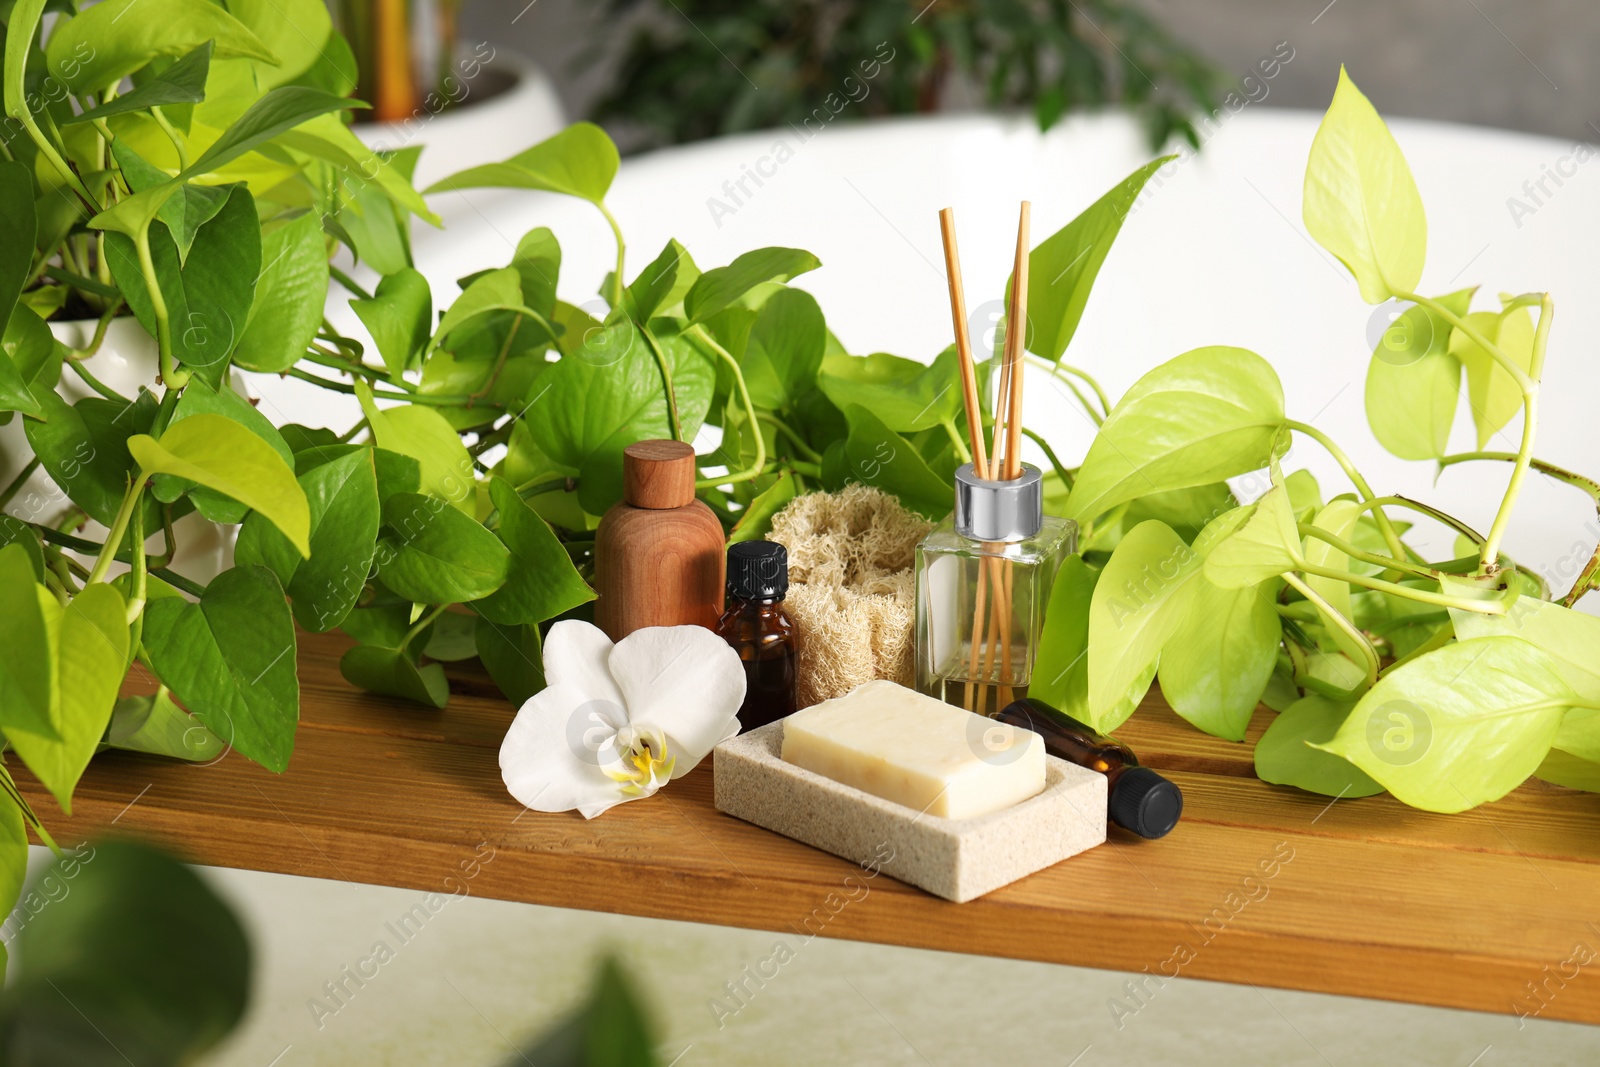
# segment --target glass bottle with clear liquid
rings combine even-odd
[[[1024,463],[1022,477],[1008,481],[981,480],[967,463],[955,472],[955,511],[923,539],[916,549],[916,623],[915,680],[917,691],[989,717],[1027,693],[1055,575],[1067,556],[1076,551],[1077,523],[1043,513],[1042,475],[1037,468]]]

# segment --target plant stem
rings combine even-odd
[[[135,507],[133,511],[132,526],[132,537],[133,559],[131,593],[126,604],[126,620],[131,627],[140,618],[146,602],[146,576],[147,564],[145,546],[145,533],[143,523],[143,509]],[[137,647],[137,640],[132,647]]]
[[[1539,385],[1553,314],[1553,301],[1549,294],[1542,294],[1539,317],[1532,346],[1528,376],[1519,382],[1523,388],[1524,423],[1517,457],[1504,495],[1480,554],[1480,570],[1487,575],[1498,568],[1499,548],[1530,464],[1537,430]]]
[[[1047,441],[1040,435],[1024,426],[1021,432],[1042,449],[1056,474],[1061,480],[1064,487],[1070,490],[1076,482],[1071,473],[1061,462]]]
[[[760,432],[758,418],[741,369],[737,361],[697,323],[688,330],[727,363],[733,374],[755,442],[755,458],[745,470],[721,476],[696,481],[696,489],[711,488],[721,485],[748,481],[760,476],[766,464],[766,447],[764,434]]]
[[[106,541],[102,547],[88,578],[87,584],[92,584],[103,580],[128,529],[129,524],[144,488],[145,481],[141,472],[130,484],[111,526]]]
[[[972,459],[970,452],[960,433],[956,428],[953,421],[948,419],[940,422],[950,438],[956,455],[961,459],[962,463],[970,463]]]
[[[814,463],[820,463],[822,456],[813,449],[790,427],[786,423],[770,413],[763,411],[758,413],[758,417],[763,421],[775,427],[794,447],[797,452],[805,459]]]
[[[623,302],[624,280],[625,243],[620,227],[615,218],[602,201],[597,201],[596,206],[605,218],[615,238],[617,252],[610,298],[611,308],[620,308]]]
[[[20,793],[7,769],[0,763],[0,789],[18,806],[27,825],[56,856],[60,857],[63,853],[52,837],[46,830],[24,796]]]
[[[160,106],[152,106],[149,110],[152,117],[168,138],[172,144],[178,157],[180,171],[186,171],[189,166],[189,156],[186,141],[166,118]]]
[[[1414,302],[1432,311],[1480,347],[1515,380],[1520,390],[1526,393],[1529,388],[1535,385],[1538,375],[1526,372],[1466,320],[1435,300],[1412,293],[1397,292],[1393,295],[1399,300]]]
[[[638,326],[638,332],[643,338],[657,364],[662,379],[664,395],[667,404],[670,432],[673,440],[681,441],[683,436],[670,366],[664,353],[648,330]]]
[[[23,467],[13,479],[0,493],[0,510],[7,506],[34,472],[40,467],[40,460],[36,455]]]
[[[376,398],[397,400],[426,406],[467,408],[473,399],[467,396],[385,392],[374,389],[371,394]],[[333,391],[352,394],[356,393],[355,386],[343,382],[331,381],[309,373],[293,366],[285,372],[288,376],[300,379]],[[481,406],[503,409],[504,405],[495,402],[477,401]]]
[[[1331,622],[1350,637],[1363,654],[1366,670],[1366,681],[1369,688],[1376,683],[1380,664],[1378,656],[1367,637],[1348,619],[1312,588],[1292,573],[1284,573],[1283,577],[1286,583],[1299,592],[1308,600],[1322,609],[1324,620]]]
[[[150,569],[150,574],[180,590],[198,598],[202,597],[206,591],[206,587],[190,579],[176,573],[166,568]]]
[[[1381,506],[1370,503],[1376,498],[1367,482],[1340,447],[1325,434],[1310,425],[1293,420],[1286,420],[1286,426],[1291,430],[1303,433],[1319,443],[1339,464],[1351,481],[1364,501],[1369,503],[1374,517],[1386,542],[1394,556],[1404,558],[1406,553],[1397,533]]]
[[[178,371],[173,354],[171,332],[168,311],[154,267],[149,244],[148,225],[140,231],[135,241],[142,274],[144,278],[153,316],[156,318],[161,380],[169,389],[176,390],[183,388],[189,378],[189,371]]]
[[[1587,493],[1600,506],[1600,482],[1536,458],[1530,458],[1529,465],[1533,470],[1569,484]],[[1438,465],[1442,468],[1470,461],[1492,461],[1515,462],[1518,458],[1517,453],[1488,451],[1455,454],[1439,458]]]
[[[103,397],[126,405],[132,402],[101,382],[78,360],[69,358],[65,361],[68,367],[98,394]]]
[[[329,275],[348,291],[362,299],[373,299],[373,295],[357,283],[344,272],[330,263],[329,268]]]
[[[517,487],[517,494],[526,499],[546,493],[558,491],[572,491],[575,487],[575,480],[568,478],[562,477],[540,482],[529,482]]]
[[[1502,615],[1506,612],[1504,603],[1498,600],[1472,600],[1419,589],[1335,568],[1324,567],[1304,560],[1297,560],[1296,569],[1305,573],[1365,587],[1422,603],[1449,608],[1454,608],[1492,615]]]
[[[408,631],[402,639],[398,647],[398,651],[406,651],[411,641],[429,625],[449,606],[441,603],[429,611],[424,613]]]
[[[1393,570],[1435,580],[1440,578],[1440,572],[1432,568],[1365,551],[1346,540],[1311,524],[1302,523],[1297,525],[1302,536],[1313,537],[1332,546],[1350,558],[1388,570]]]
[[[1111,406],[1102,388],[1096,380],[1086,372],[1076,367],[1059,362],[1051,362],[1028,352],[1027,357],[1046,370],[1070,389],[1086,413],[1097,427],[1103,425],[1104,419],[1108,416]],[[1084,381],[1094,392],[1099,406],[1091,404],[1075,383],[1064,374],[1070,374]]]
[[[1489,532],[1480,549],[1480,573],[1493,574],[1499,567],[1499,548],[1531,460],[1537,428],[1538,393],[1549,332],[1553,316],[1553,301],[1548,293],[1539,295],[1540,313],[1531,350],[1529,366],[1526,371],[1467,321],[1436,301],[1413,294],[1397,293],[1398,298],[1412,301],[1430,309],[1480,347],[1515,381],[1522,395],[1524,414],[1522,437],[1510,480]]]
[[[73,351],[72,357],[75,361],[87,358],[97,353],[102,344],[110,322],[124,304],[121,296],[116,296],[106,308],[98,320],[89,344],[85,349]]]

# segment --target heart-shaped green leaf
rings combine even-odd
[[[518,706],[545,688],[540,634],[536,625],[504,626],[479,617],[475,630],[476,647],[483,665],[509,702]]]
[[[1350,714],[1351,706],[1315,694],[1296,701],[1277,716],[1257,743],[1254,756],[1257,775],[1263,781],[1273,784],[1294,786],[1307,791],[1335,797],[1359,797],[1375,795],[1384,791],[1382,786],[1354,764],[1319,747],[1331,741]]]
[[[1567,711],[1582,699],[1564,681],[1554,660],[1535,645],[1518,637],[1501,635],[1460,641],[1395,667],[1367,692],[1329,743],[1318,746],[1353,763],[1409,806],[1437,812],[1458,812],[1504,796],[1533,773],[1545,757]]]
[[[1368,420],[1376,438],[1389,451],[1400,458],[1413,460],[1436,459],[1445,454],[1459,399],[1461,368],[1459,360],[1451,353],[1452,327],[1430,309],[1412,305],[1387,328],[1375,347],[1365,383],[1365,404]],[[1465,289],[1437,299],[1458,316],[1465,316],[1474,290]]]
[[[129,696],[117,699],[105,740],[107,746],[128,751],[134,751],[194,762],[209,762],[227,753],[227,744],[203,724],[174,702],[166,691],[154,694]]]
[[[707,271],[700,275],[689,290],[684,300],[685,313],[690,322],[701,322],[734,303],[757,286],[773,282],[786,282],[801,274],[817,269],[821,264],[815,256],[803,250],[780,247],[769,247],[744,253],[727,266]]]
[[[55,640],[47,625],[45,602],[56,607],[55,599],[42,588],[25,545],[11,543],[0,549],[0,645],[7,653],[0,657],[0,731],[8,737],[20,730],[47,741],[59,741],[60,735],[55,724],[56,695]]]
[[[863,357],[830,355],[822,361],[817,383],[830,400],[842,410],[852,403],[870,409],[887,427],[899,433],[911,433],[954,421],[963,404],[957,365],[959,358],[953,346],[940,353],[931,366],[884,353]]]
[[[1062,357],[1079,323],[1095,279],[1127,215],[1150,177],[1176,157],[1167,155],[1140,167],[1060,230],[1035,247],[1029,254],[1029,287],[1026,313],[1030,332],[1028,349],[1055,361]]]
[[[378,447],[414,458],[420,466],[420,490],[446,500],[463,512],[471,514],[474,507],[476,484],[472,459],[456,430],[434,409],[419,404],[380,409],[375,404],[370,390],[362,380],[356,383],[357,395]]]
[[[1343,262],[1358,282],[1362,298],[1372,305],[1414,290],[1421,275],[1426,252],[1427,230],[1423,205],[1407,162],[1382,118],[1341,67],[1337,89],[1312,144],[1304,182],[1303,219],[1311,236]]]
[[[501,187],[543,190],[566,194],[599,204],[609,189],[619,165],[619,156],[613,141],[597,126],[584,121],[567,126],[559,133],[504,161],[468,168],[438,182],[426,189],[426,193],[484,187]]]
[[[471,606],[482,616],[501,625],[535,624],[547,621],[595,598],[595,593],[579,575],[563,545],[544,520],[527,505],[508,482],[497,477],[490,482],[489,493],[500,518],[495,533],[512,555],[507,582],[490,596],[474,601]]]
[[[165,105],[198,103],[205,98],[205,87],[213,49],[213,41],[208,40],[175,61],[162,72],[136,85],[129,91],[109,101],[66,118],[59,123],[64,126],[91,121],[102,121],[116,115]]]
[[[294,624],[280,584],[269,568],[244,564],[225,571],[210,582],[198,604],[174,597],[152,599],[146,608],[143,642],[155,674],[191,713],[240,754],[277,773],[286,769],[292,752],[298,716],[298,689]]]
[[[23,761],[70,816],[72,791],[95,752],[109,722],[128,663],[129,636],[124,597],[111,585],[93,582],[61,608],[50,600],[46,623],[59,635],[53,643],[56,656],[45,665],[56,670],[54,725],[58,738],[43,737],[25,730],[7,730],[6,737]]]
[[[638,324],[645,324],[659,312],[667,312],[682,302],[689,289],[701,274],[687,250],[674,239],[670,239],[658,257],[644,269],[628,288],[625,296],[629,313]]]
[[[1514,379],[1484,350],[1460,331],[1454,331],[1449,340],[1449,352],[1464,366],[1467,375],[1469,400],[1477,433],[1477,447],[1484,450],[1496,432],[1503,428],[1522,409],[1522,392]],[[1481,312],[1468,315],[1466,321],[1524,371],[1528,371],[1532,359],[1534,324],[1527,307],[1515,306],[1501,313]]]
[[[57,25],[45,48],[46,67],[73,93],[81,96],[111,87],[160,56],[180,57],[211,41],[216,58],[248,58],[272,64],[278,59],[252,31],[223,8],[206,0],[106,0],[88,7]]]
[[[411,367],[420,356],[428,340],[432,316],[430,288],[425,278],[414,269],[407,267],[380,280],[372,298],[357,298],[350,300],[350,305],[372,336],[392,380]]]
[[[309,504],[309,557],[303,559],[288,539],[258,513],[246,518],[236,543],[235,558],[240,563],[259,563],[272,569],[290,597],[295,617],[303,629],[322,633],[340,624],[362,592],[375,554],[380,515],[374,450],[368,446],[310,469],[297,478]]]
[[[378,553],[379,577],[387,588],[413,602],[427,604],[463,603],[485,597],[506,583],[512,555],[496,536],[469,516],[436,497],[410,493],[398,493],[385,500],[382,510],[383,523],[387,532]]]
[[[1094,590],[1089,613],[1087,723],[1103,733],[1115,729],[1143,696],[1142,688],[1131,702],[1127,699],[1141,677],[1154,674],[1162,650],[1185,617],[1194,582],[1201,572],[1202,559],[1165,524],[1149,519],[1128,532],[1105,565]]]
[[[844,411],[849,429],[846,439],[830,448],[823,465],[824,482],[832,489],[854,482],[870,485],[895,496],[907,507],[931,519],[936,519],[950,512],[954,499],[953,483],[935,473],[912,445],[903,437],[888,428],[876,414],[858,404],[851,404]]]
[[[142,433],[128,439],[128,448],[146,476],[169,473],[217,490],[271,520],[303,556],[309,555],[309,511],[306,499],[290,466],[270,444],[239,423],[220,415],[199,413],[170,425],[159,440]]]
[[[1068,501],[1067,516],[1083,522],[1095,518],[1123,502],[1153,493],[1210,484],[1266,466],[1285,421],[1282,387],[1273,368],[1258,355],[1243,349],[1219,346],[1192,350],[1144,374],[1115,406],[1090,447]]]
[[[449,697],[448,681],[441,666],[435,663],[419,666],[406,650],[365,645],[358,645],[346,650],[340,661],[340,671],[344,678],[357,687],[368,691],[394,696],[439,708],[445,707]]]
[[[307,214],[262,233],[262,265],[251,306],[233,355],[234,363],[247,369],[273,373],[285,371],[304,356],[320,325],[329,278],[327,253],[319,220],[314,214]]]

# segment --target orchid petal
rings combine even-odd
[[[604,710],[597,711],[581,687],[571,684],[550,685],[527,701],[518,712],[503,741],[498,758],[504,783],[514,798],[530,809],[555,813],[576,808],[589,819],[628,799],[604,770],[621,758],[614,743],[614,729],[609,735],[588,720],[591,715],[600,720],[607,718]],[[582,739],[587,730],[591,735],[592,750]]]
[[[676,761],[672,775],[679,778],[703,759],[728,734],[730,719],[734,720],[745,695],[746,679],[741,659],[719,635],[697,626],[645,627],[625,637],[610,651],[609,669],[622,693],[631,725],[638,731],[655,730],[665,735]]]
[[[583,700],[608,702],[623,707],[627,706],[608,667],[608,658],[614,646],[603,631],[591,624],[575,620],[563,620],[552,625],[544,639],[543,658],[547,685],[575,685],[583,694]]]

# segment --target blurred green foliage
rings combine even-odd
[[[991,108],[1030,108],[1044,130],[1071,110],[1121,104],[1136,113],[1156,148],[1176,135],[1198,145],[1191,115],[1217,108],[1218,71],[1136,6],[1123,0],[871,0],[857,3],[819,0],[607,0],[612,19],[650,8],[625,51],[614,90],[597,106],[596,119],[636,121],[662,142],[679,142],[787,124],[939,110],[954,80],[968,82]]]

